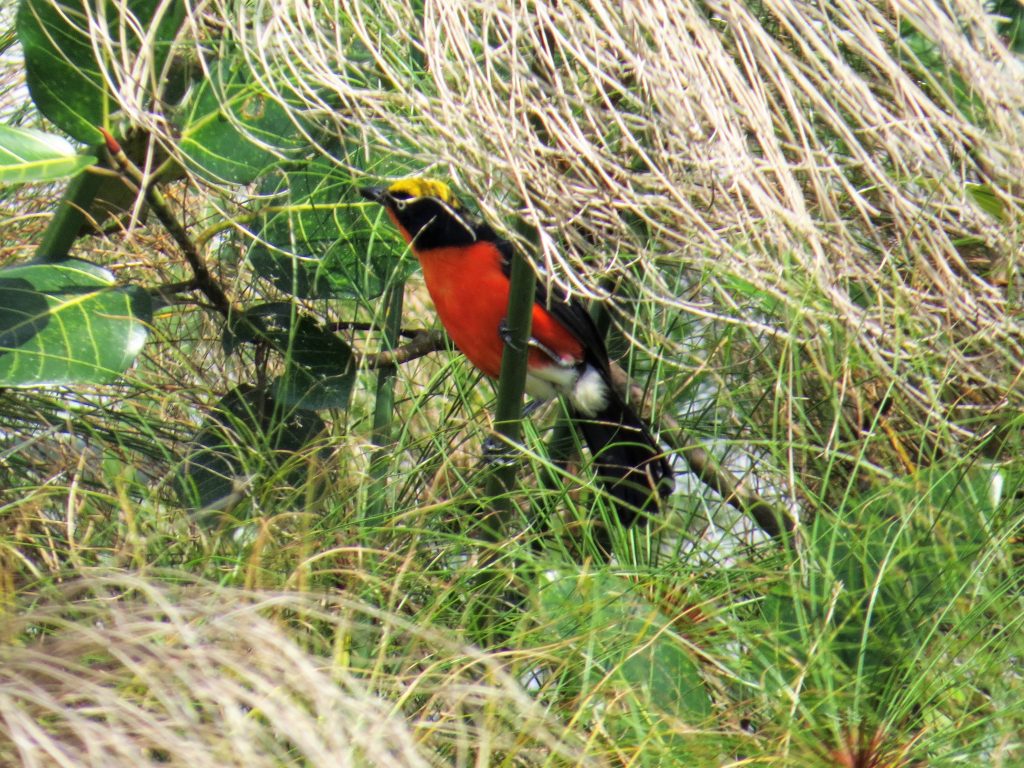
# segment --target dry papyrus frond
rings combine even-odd
[[[1013,299],[1022,232],[1020,175],[1024,165],[1024,65],[1006,46],[981,0],[892,0],[874,3],[773,0],[750,4],[727,1],[426,0],[419,12],[411,2],[277,0],[238,4],[215,1],[195,9],[191,21],[214,19],[240,47],[259,80],[285,102],[366,148],[368,155],[401,154],[427,170],[451,176],[498,226],[518,216],[539,227],[541,266],[579,293],[594,293],[602,275],[617,275],[621,294],[701,317],[746,325],[785,344],[796,344],[814,365],[851,349],[839,371],[869,360],[876,374],[895,382],[906,404],[956,426],[966,402],[984,409],[1022,401],[1017,383],[1024,364],[1024,331]],[[636,334],[667,361],[684,359],[657,330]],[[994,217],[971,200],[972,183],[997,200],[1003,215]]]
[[[0,762],[4,765],[50,765],[115,768],[154,764],[200,768],[280,766],[423,768],[439,764],[455,751],[479,766],[516,755],[516,765],[597,765],[564,739],[563,729],[489,657],[444,635],[355,600],[289,592],[245,592],[198,581],[182,582],[183,574],[149,575],[94,573],[68,584],[61,593],[44,596],[4,626],[4,642],[0,644]]]

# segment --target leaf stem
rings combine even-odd
[[[369,471],[371,479],[368,494],[368,499],[360,525],[361,533],[368,535],[367,529],[379,526],[385,522],[384,504],[387,488],[387,471],[391,452],[387,446],[391,441],[391,427],[394,416],[394,391],[396,367],[391,365],[378,367],[374,414],[371,440],[375,446],[371,459]],[[403,309],[404,281],[398,279],[390,289],[386,301],[385,323],[382,343],[384,351],[394,350],[401,334],[401,320]]]
[[[494,430],[496,439],[509,446],[518,444],[521,434],[521,418],[527,371],[528,342],[531,332],[532,312],[536,294],[536,276],[529,262],[517,251],[512,257],[507,324],[509,339],[504,348],[498,387]],[[508,494],[514,486],[517,466],[514,462],[508,462],[493,473],[488,481],[486,492],[495,514],[484,518],[484,531],[488,539],[495,542],[501,540],[513,506]]]
[[[67,258],[70,250],[82,229],[89,222],[89,211],[103,180],[103,174],[97,172],[93,166],[80,173],[69,182],[62,199],[49,223],[35,252],[34,261],[38,263],[55,263]]]

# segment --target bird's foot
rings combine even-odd
[[[499,323],[498,332],[499,336],[504,344],[517,352],[520,348],[514,341],[512,333],[507,321],[507,318],[503,318]]]
[[[576,365],[576,361],[570,358],[563,357],[534,337],[527,338],[527,347],[537,349],[549,358],[557,365],[564,368],[571,368]],[[514,350],[518,351],[519,347],[514,340],[507,319],[503,319],[499,322],[498,333],[504,344]]]
[[[482,461],[485,465],[498,468],[512,466],[516,463],[516,450],[514,446],[507,442],[492,434],[484,440],[482,448]]]
[[[527,403],[524,407],[521,414],[521,418],[525,419],[530,416],[542,406],[546,404],[549,401],[542,399],[534,399]]]

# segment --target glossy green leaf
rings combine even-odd
[[[367,300],[380,295],[387,281],[399,266],[405,248],[398,238],[384,239],[376,237],[372,218],[383,214],[378,207],[369,207],[362,202],[350,177],[328,160],[319,159],[267,182],[264,193],[270,197],[274,210],[258,222],[248,257],[256,272],[281,290],[298,297],[320,297],[337,296]],[[406,262],[409,272],[416,265],[411,259]]]
[[[85,168],[95,163],[96,157],[78,154],[72,145],[63,138],[31,129],[0,125],[0,185],[56,180],[76,175]]]
[[[93,45],[95,35],[89,29],[90,19],[105,18],[115,55],[125,60],[133,60],[144,54],[153,61],[152,72],[161,72],[173,38],[184,17],[185,2],[166,2],[162,0],[130,0],[123,2],[104,1],[100,9],[93,0],[21,0],[17,18],[17,34],[25,55],[26,78],[31,96],[38,109],[58,127],[85,144],[96,144],[103,140],[96,126],[110,127],[110,115],[117,106],[102,73],[107,70],[117,71],[119,63],[98,62]],[[140,32],[156,40],[156,48],[143,53]],[[153,91],[163,88],[164,80],[153,77]],[[126,45],[129,51],[115,51],[118,45]]]
[[[60,263],[24,265],[0,270],[0,385],[18,387],[110,382],[131,365],[146,340],[151,308],[148,293],[134,286],[118,286],[108,270],[82,261],[65,261]]]
[[[296,306],[286,302],[275,302],[251,308],[234,324],[235,333],[225,338],[225,349],[230,352],[241,341],[266,341],[281,353],[285,360],[285,371],[274,383],[274,397],[283,404],[309,410],[347,408],[356,374],[351,348],[337,336],[324,328],[310,316],[299,313]]]
[[[184,506],[198,510],[231,509],[245,497],[254,477],[272,473],[290,456],[311,442],[325,429],[325,422],[313,413],[296,411],[284,406],[266,391],[244,386],[232,390],[217,403],[199,430],[177,475],[176,482],[179,498]],[[289,476],[297,482],[303,482],[297,469]]]
[[[266,172],[284,157],[305,145],[287,109],[263,89],[259,82],[253,79],[246,63],[225,61],[213,70],[185,104],[178,121],[181,132],[180,148],[190,168],[213,182],[242,184],[251,182]]]

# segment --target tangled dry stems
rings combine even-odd
[[[408,2],[367,5],[359,0],[223,3],[216,0],[193,6],[186,37],[209,42],[211,25],[239,45],[255,77],[289,109],[363,148],[348,160],[355,175],[374,171],[363,160],[400,155],[431,172],[451,176],[494,223],[518,216],[539,228],[541,261],[552,277],[582,294],[599,294],[600,276],[617,275],[619,294],[714,321],[742,324],[782,345],[797,345],[812,363],[842,357],[826,385],[847,386],[865,360],[895,384],[909,413],[925,414],[966,435],[977,412],[1019,404],[1024,338],[1016,307],[1022,217],[1019,169],[1024,166],[1024,66],[1001,39],[981,0],[814,3],[771,0],[751,6],[732,2],[489,2],[426,3],[419,17]],[[127,86],[146,78],[137,61],[110,75],[132,119],[174,141],[163,119]],[[669,365],[686,357],[655,330],[636,337]],[[1003,210],[999,217],[983,211],[967,190],[981,184]],[[736,285],[748,285],[757,298],[737,296]],[[907,41],[918,32],[927,52]],[[680,276],[696,290],[680,292]]]
[[[5,627],[5,642],[0,645],[0,763],[12,765],[135,766],[146,764],[192,766],[277,766],[298,761],[310,766],[431,766],[457,753],[471,764],[485,765],[516,754],[516,765],[534,765],[559,756],[570,764],[588,765],[562,732],[492,659],[441,634],[357,601],[292,593],[252,593],[199,582],[161,581],[154,576],[93,573],[47,595]]]

